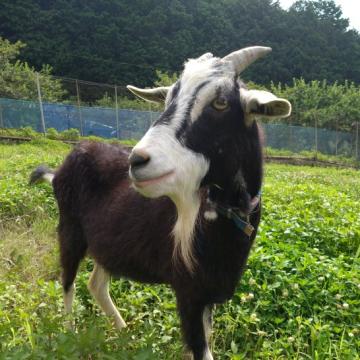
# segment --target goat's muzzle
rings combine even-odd
[[[135,170],[143,167],[150,161],[150,157],[146,152],[142,151],[137,151],[133,150],[129,157],[129,162],[131,169]]]

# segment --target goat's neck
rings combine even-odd
[[[193,241],[196,224],[201,203],[200,195],[198,191],[192,191],[194,192],[185,193],[180,197],[174,197],[172,199],[176,206],[177,210],[177,219],[173,229],[174,243],[174,260],[177,261],[179,256],[189,270],[193,271],[196,261],[193,249]]]
[[[208,194],[208,198],[211,203],[223,206],[224,207],[231,207],[239,209],[244,214],[248,213],[250,206],[251,196],[248,191],[245,182],[237,177],[232,181],[228,183],[219,185],[217,184],[213,184],[209,186]]]

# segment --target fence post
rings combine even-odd
[[[338,118],[336,115],[336,136],[335,151],[335,155],[338,156]]]
[[[46,133],[45,121],[44,117],[43,106],[41,93],[40,82],[39,74],[40,73],[36,72],[36,82],[37,86],[38,98],[40,110],[41,120],[42,130],[45,135]]]
[[[78,80],[76,79],[75,81],[77,97],[78,110],[79,114],[80,128],[80,135],[82,136],[84,135],[83,130],[83,125],[81,109],[80,94],[79,86],[78,84]]]
[[[355,159],[358,160],[359,160],[359,121],[357,121],[356,124],[356,134],[355,151]]]
[[[5,128],[5,125],[3,119],[3,109],[1,105],[0,106],[0,128]]]
[[[153,116],[151,102],[148,102],[149,111],[150,117],[150,124],[152,124],[153,120]]]
[[[314,116],[315,124],[315,159],[317,159],[318,145],[318,135],[317,120],[316,116]]]
[[[117,85],[115,85],[115,104],[116,120],[116,131],[117,137],[119,140],[120,136],[119,121],[118,106],[118,102],[117,89]]]
[[[289,125],[288,123],[289,131],[289,140],[288,144],[289,150],[294,151],[293,142],[293,133],[291,117],[289,119]]]

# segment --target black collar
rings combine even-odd
[[[216,211],[221,215],[233,221],[238,228],[243,231],[246,235],[250,237],[253,233],[255,229],[250,222],[250,215],[256,212],[260,209],[261,197],[261,189],[258,194],[250,200],[250,207],[249,212],[245,213],[238,207],[227,205],[221,204],[215,200],[211,200],[211,204],[215,211]],[[224,190],[220,186],[216,185],[212,185],[218,190]]]

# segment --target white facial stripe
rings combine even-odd
[[[233,85],[234,71],[228,63],[224,63],[219,67],[220,59],[208,54],[199,59],[190,60],[185,64],[185,68],[180,80],[180,87],[176,99],[176,108],[168,123],[159,123],[150,129],[135,147],[134,151],[144,152],[149,155],[150,161],[144,168],[136,170],[136,176],[139,180],[155,178],[172,171],[172,175],[159,182],[155,182],[143,187],[136,189],[144,195],[150,197],[169,196],[175,204],[177,209],[177,220],[173,228],[174,242],[174,260],[181,258],[188,270],[192,271],[196,263],[193,246],[193,237],[198,217],[200,202],[198,191],[202,180],[208,171],[209,164],[202,154],[196,153],[186,147],[176,138],[177,132],[180,128],[194,99],[195,92],[198,91],[197,101],[190,113],[191,120],[195,121],[200,115],[205,106],[215,98],[217,91]],[[173,87],[166,100],[169,107],[174,89]]]
[[[181,83],[182,85],[180,95],[181,93],[185,94],[192,93],[195,88],[200,84],[207,80],[212,78],[219,70],[216,66],[220,60],[218,58],[212,57],[202,61],[198,59],[190,59],[185,65],[184,70],[181,77]]]
[[[193,254],[193,236],[197,220],[200,204],[200,199],[198,193],[201,181],[207,173],[209,167],[209,163],[203,156],[192,151],[181,144],[175,137],[175,130],[172,126],[164,125],[157,125],[150,129],[137,145],[135,146],[134,151],[139,151],[146,152],[150,157],[150,162],[143,170],[145,177],[157,176],[165,173],[170,170],[174,170],[174,175],[157,185],[150,186],[139,190],[144,196],[155,197],[165,195],[169,196],[175,204],[177,209],[177,220],[173,229],[174,241],[174,259],[177,260],[181,259],[189,271],[193,271],[196,260]]]
[[[170,105],[170,101],[172,98],[172,94],[174,90],[175,84],[173,84],[170,88],[167,94],[165,101],[165,108],[166,108]]]
[[[196,100],[195,99],[194,105],[191,111],[191,121],[193,122],[197,120],[201,114],[206,105],[208,105],[215,98],[217,90],[217,84],[216,86],[217,81],[212,81],[203,88],[199,93]]]
[[[174,135],[176,132],[180,127],[185,116],[186,116],[186,112],[188,108],[189,104],[193,97],[193,93],[184,95],[183,96],[179,95],[177,105],[176,111],[173,117],[170,122],[170,126],[174,129]]]
[[[233,85],[233,80],[230,78],[226,78],[220,77],[222,78],[216,78],[213,80],[202,89],[198,92],[197,98],[191,111],[191,121],[194,122],[198,119],[201,114],[206,106],[210,104],[216,97],[218,91],[223,92],[227,92]]]
[[[198,102],[193,107],[191,111],[191,121],[195,121],[197,119],[205,105],[209,103],[211,99],[215,97],[217,88],[220,86],[224,86],[224,76],[228,83],[230,83],[229,79],[234,79],[234,71],[230,63],[223,63],[221,68],[217,67],[218,64],[221,60],[209,54],[205,54],[200,59],[191,59],[187,62],[180,80],[181,86],[177,99],[177,108],[175,113],[171,120],[171,125],[176,130],[180,127],[191,101],[193,100],[194,94],[199,85],[200,85],[209,81],[211,82],[203,87],[200,91],[197,97]]]

